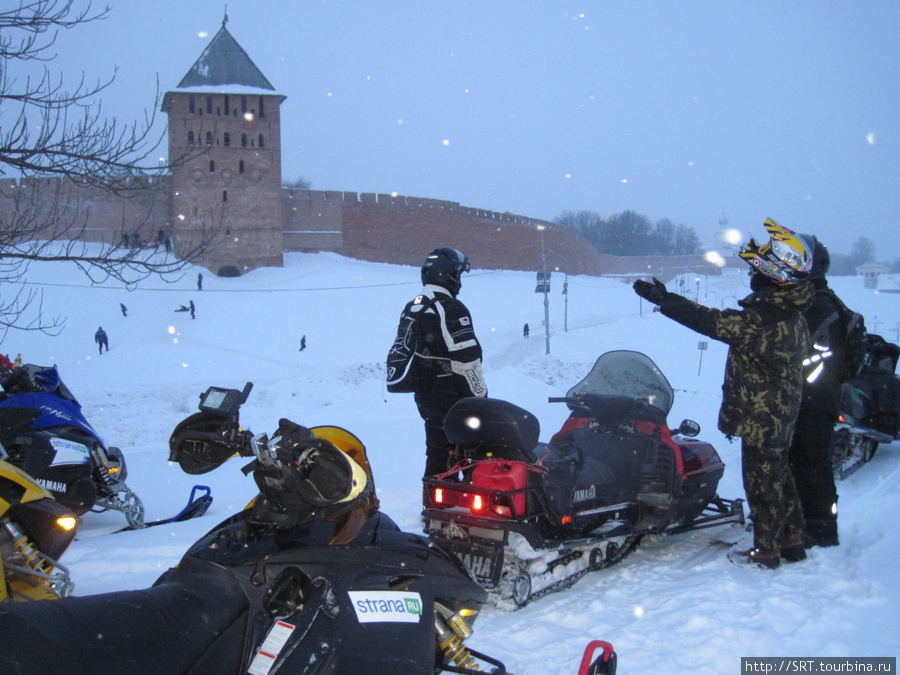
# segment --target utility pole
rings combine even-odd
[[[546,261],[546,254],[544,246],[544,225],[537,226],[541,236],[541,271],[543,282],[544,308],[544,315],[546,354],[550,355],[550,334],[549,311],[549,299],[548,295],[549,289],[549,279],[547,274]]]
[[[561,258],[562,258],[565,266],[564,272],[563,295],[565,295],[564,304],[564,331],[567,332],[568,296],[568,261],[566,257],[552,249],[548,248],[546,249]]]

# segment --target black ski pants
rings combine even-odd
[[[838,497],[834,477],[832,461],[832,448],[835,415],[828,411],[813,409],[801,408],[796,424],[793,438],[789,453],[790,466],[801,502],[805,519],[810,522],[836,519],[835,505]]]
[[[447,471],[451,453],[456,448],[447,438],[444,432],[443,425],[444,418],[452,406],[460,398],[456,395],[434,394],[427,395],[416,393],[415,398],[419,413],[424,421],[426,441],[426,459],[424,476],[430,477]]]

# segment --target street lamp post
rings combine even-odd
[[[548,248],[547,250],[553,253],[563,259],[565,265],[564,274],[563,294],[565,295],[564,304],[564,331],[567,332],[567,317],[568,295],[568,283],[567,279],[568,267],[568,261],[566,257],[552,249]]]
[[[540,231],[541,239],[541,274],[543,281],[544,309],[544,317],[546,354],[550,355],[550,334],[549,311],[549,300],[548,296],[549,286],[549,281],[547,277],[546,258],[544,243],[544,231],[545,227],[540,225],[536,228]]]

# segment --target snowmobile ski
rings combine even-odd
[[[129,531],[137,529],[184,521],[199,517],[205,514],[212,502],[211,490],[208,486],[195,485],[192,489],[187,505],[175,516],[150,522],[145,522],[139,525],[130,525],[115,532]],[[204,494],[198,497],[197,493],[202,490]]]

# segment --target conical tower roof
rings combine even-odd
[[[234,85],[274,91],[274,87],[254,63],[225,27],[227,16],[220,29],[200,56],[177,86],[176,89],[213,87],[220,90],[223,86]]]

